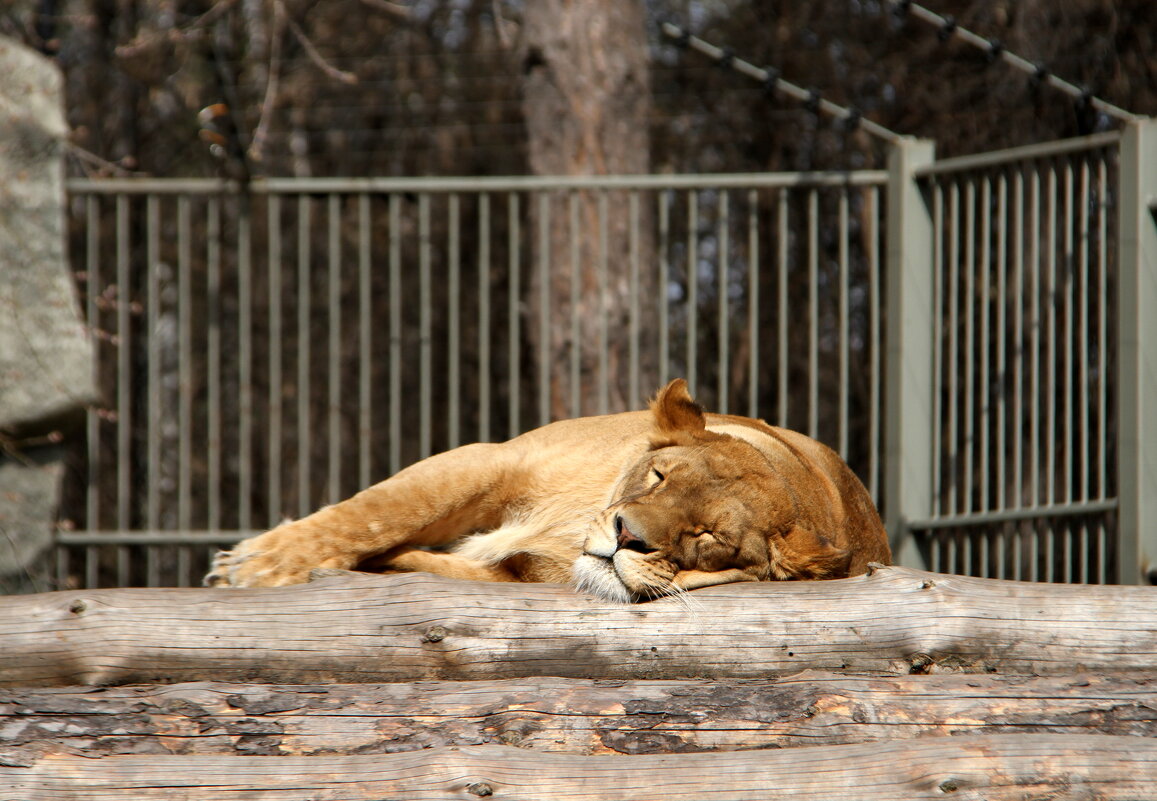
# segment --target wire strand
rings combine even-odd
[[[901,17],[910,15],[934,27],[941,40],[958,39],[985,52],[992,61],[999,59],[1028,75],[1035,85],[1046,84],[1067,94],[1079,102],[1089,104],[1095,109],[1120,121],[1138,120],[1139,116],[1092,95],[1086,90],[1054,75],[1042,64],[1032,62],[1007,50],[999,40],[986,38],[959,26],[953,17],[940,15],[911,0],[886,0],[894,13]]]
[[[681,47],[689,47],[714,60],[718,65],[746,75],[762,83],[767,91],[777,91],[798,101],[811,111],[825,114],[843,122],[850,127],[858,127],[871,134],[891,142],[899,141],[903,136],[865,118],[858,110],[847,108],[825,99],[815,90],[805,89],[781,77],[778,70],[761,68],[735,57],[731,51],[714,46],[672,23],[663,23],[662,32]]]

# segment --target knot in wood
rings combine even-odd
[[[425,642],[434,643],[439,642],[445,639],[449,632],[443,626],[432,626],[423,634],[422,641]]]
[[[959,789],[957,782],[953,779],[945,779],[937,788],[942,792],[946,794],[955,792]]]
[[[909,674],[926,674],[929,668],[934,664],[934,660],[929,654],[923,653],[915,653],[909,660]]]
[[[69,609],[70,613],[77,615],[79,615],[87,610],[87,603],[82,599],[76,599],[71,602]]]
[[[489,784],[482,782],[467,785],[466,790],[471,794],[480,797],[487,797],[493,795],[493,789]]]

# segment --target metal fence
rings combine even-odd
[[[1157,494],[1152,467],[1154,436],[1152,325],[1156,249],[1150,204],[1157,189],[1153,179],[1153,124],[1147,121],[1115,134],[936,162],[929,151],[909,153],[907,165],[921,196],[907,209],[914,249],[928,255],[932,268],[925,281],[907,280],[906,289],[928,310],[915,325],[905,322],[888,355],[900,354],[917,377],[890,376],[887,389],[908,406],[896,429],[908,427],[908,439],[888,454],[906,479],[889,517],[893,532],[900,531],[902,559],[941,571],[996,577],[1073,582],[1136,582],[1150,579]]]
[[[58,586],[196,584],[214,547],[349,495],[416,459],[467,441],[502,439],[558,417],[640,406],[660,383],[682,374],[710,409],[750,414],[809,433],[837,448],[862,478],[884,513],[901,561],[947,571],[1055,581],[1137,581],[1146,569],[1142,523],[1153,515],[1143,472],[1151,402],[1141,388],[1152,353],[1143,312],[1153,268],[1144,255],[1152,230],[1142,158],[1153,127],[1148,122],[1117,134],[938,163],[928,142],[899,144],[886,172],[542,179],[288,179],[256,182],[245,191],[213,181],[141,180],[69,181],[73,259],[98,347],[95,370],[107,403],[90,411],[86,444],[65,494],[64,517],[54,556]]]
[[[351,494],[425,455],[469,441],[503,439],[559,417],[638,407],[667,379],[683,375],[710,409],[751,414],[808,432],[836,446],[878,495],[880,480],[883,172],[835,174],[568,179],[270,180],[241,193],[206,181],[72,181],[73,257],[85,287],[87,318],[99,341],[96,374],[109,404],[89,412],[87,447],[67,500],[55,561],[61,586],[196,583],[212,548]],[[613,317],[606,302],[616,286],[627,291],[626,316]],[[580,285],[583,258],[595,260],[594,286]],[[607,355],[610,339],[627,340],[622,353]],[[532,332],[553,330],[563,346]],[[590,379],[597,391],[578,391]]]
[[[1116,579],[1115,447],[1110,438],[1117,402],[1108,359],[1117,349],[1115,246],[1118,136],[1111,135],[1073,143],[1015,151],[997,156],[943,161],[919,172],[932,203],[934,226],[934,366],[932,482],[932,517],[909,524],[927,537],[930,563],[937,570],[1019,578],[1102,583]]]

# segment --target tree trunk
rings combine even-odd
[[[88,688],[0,690],[0,763],[25,762],[43,755],[81,753],[94,757],[132,754],[268,756],[396,753],[437,747],[506,744],[536,751],[589,755],[679,753],[781,748],[980,734],[1099,734],[1157,738],[1157,674],[1123,677],[914,676],[873,678],[807,672],[775,681],[604,681],[559,679],[352,685],[258,685],[206,683],[99,689]]]
[[[550,378],[550,416],[557,418],[634,409],[659,382],[653,365],[637,363],[651,348],[632,347],[632,338],[654,327],[648,323],[656,314],[654,270],[641,268],[651,264],[653,249],[647,196],[631,199],[626,193],[584,191],[552,197],[549,212],[536,205],[530,210],[534,221],[529,237],[538,253],[531,283],[531,337]],[[524,73],[522,108],[527,127],[530,168],[535,174],[555,177],[649,173],[649,61],[644,5],[640,0],[601,0],[581,3],[564,0],[543,0],[525,5],[521,50]],[[536,314],[543,296],[549,299],[550,315]]]
[[[655,755],[631,757],[542,754],[504,746],[442,748],[388,755],[281,757],[126,756],[91,758],[78,755],[46,756],[27,766],[0,766],[0,800],[45,801],[120,799],[171,801],[200,798],[259,797],[265,801],[328,798],[359,799],[403,798],[604,799],[789,799],[942,799],[946,796],[993,801],[1030,798],[1115,800],[1150,797],[1157,778],[1157,742],[1141,738],[1102,736],[1011,735],[1003,736],[955,737],[772,751]]]
[[[898,674],[957,671],[1054,675],[1083,671],[1157,670],[1157,609],[1152,588],[1037,584],[943,575],[888,566],[865,576],[833,581],[735,584],[638,605],[621,605],[582,595],[562,585],[469,583],[422,574],[325,579],[309,585],[258,590],[140,589],[61,592],[0,599],[0,631],[5,631],[5,655],[0,667],[0,685],[14,686],[212,680],[292,683],[390,681],[442,678],[487,680],[542,675],[615,679],[674,678],[765,678],[811,669]]]

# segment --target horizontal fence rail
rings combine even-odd
[[[86,446],[67,489],[54,566],[58,587],[196,584],[214,548],[349,495],[430,454],[471,441],[500,440],[558,418],[637,408],[666,380],[686,376],[699,400],[713,410],[753,415],[811,434],[838,449],[879,499],[881,430],[885,172],[719,176],[653,176],[559,179],[290,179],[255,182],[245,189],[216,181],[123,180],[69,181],[73,262],[98,351],[94,367],[106,404],[89,411]]]
[[[933,221],[934,354],[931,518],[908,522],[922,539],[931,569],[997,577],[1099,583],[1117,581],[1116,524],[1116,385],[1112,360],[1116,352],[1116,233],[1117,133],[936,163],[919,172]]]

